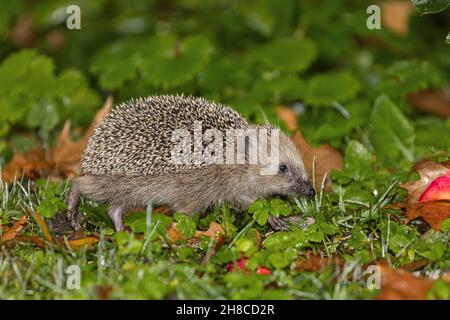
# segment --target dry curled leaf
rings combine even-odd
[[[421,218],[431,226],[434,230],[440,230],[442,222],[450,217],[450,201],[431,201],[433,202],[417,203],[412,204],[398,203],[391,206],[392,208],[403,209],[407,218],[406,224],[417,218]]]
[[[440,90],[436,90],[428,89],[419,91],[415,93],[412,93],[406,96],[406,99],[411,106],[416,109],[420,111],[432,114],[439,116],[443,118],[448,118],[450,115],[450,88]]]
[[[95,290],[97,295],[100,300],[108,300],[112,292],[112,286],[101,286],[99,285],[95,287]]]
[[[32,14],[24,13],[19,16],[14,24],[10,34],[11,38],[16,45],[21,48],[29,48],[34,46],[35,40],[35,25]]]
[[[53,241],[53,239],[47,225],[45,221],[40,215],[39,213],[35,212],[30,212],[31,215],[38,225],[40,229],[45,240],[52,243]]]
[[[184,235],[176,229],[176,223],[174,222],[172,222],[169,226],[166,232],[167,235],[169,239],[173,242],[174,242],[185,239]]]
[[[79,238],[81,239],[72,240],[62,241],[62,244],[64,244],[68,246],[72,249],[76,249],[74,250],[80,249],[86,246],[90,246],[95,244],[99,242],[99,239],[96,237],[88,236],[90,237]]]
[[[391,269],[385,264],[380,264],[379,268],[381,279],[381,292],[377,295],[376,299],[381,300],[421,300],[426,299],[426,295],[433,285],[433,280],[420,278],[403,269]]]
[[[22,216],[21,218],[14,223],[12,227],[8,228],[2,235],[1,240],[3,242],[14,240],[19,234],[23,229],[28,221],[28,216]]]
[[[223,240],[223,235],[224,231],[222,227],[219,223],[212,221],[214,222],[211,222],[209,227],[208,230],[204,231],[199,231],[197,230],[194,234],[194,238],[198,238],[202,236],[207,236],[212,239],[216,239],[214,240],[219,241]]]
[[[40,248],[44,248],[46,246],[45,242],[41,239],[35,236],[17,236],[14,240],[14,241],[19,242],[29,242],[34,244],[38,247]]]
[[[322,271],[331,265],[336,266],[343,267],[345,263],[342,257],[335,254],[327,257],[324,257],[319,254],[314,254],[310,251],[305,254],[304,259],[297,261],[297,269],[301,271],[321,272]]]
[[[331,184],[330,173],[334,170],[343,170],[343,158],[341,153],[328,144],[325,144],[317,148],[314,148],[306,141],[298,127],[297,115],[290,107],[278,106],[276,111],[279,118],[285,122],[289,130],[296,131],[292,138],[301,154],[306,168],[310,177],[312,177],[312,169],[313,159],[315,159],[315,171],[316,175],[315,178],[316,184],[315,186],[316,190],[320,190],[323,179],[326,175],[325,188],[329,192],[331,189]]]
[[[2,172],[2,179],[6,182],[12,183],[15,177],[20,179],[22,176],[29,179],[36,179],[40,177],[49,177],[53,179],[59,179],[71,176],[75,173],[78,167],[81,156],[89,138],[92,134],[95,128],[109,111],[112,106],[112,99],[110,96],[103,106],[97,113],[89,128],[81,139],[74,142],[70,136],[71,130],[70,121],[67,121],[58,137],[56,146],[46,152],[43,147],[39,147],[24,153],[15,154],[11,161],[5,167]]]
[[[215,240],[216,244],[216,247],[222,245],[225,240],[223,236],[224,232],[222,226],[218,223],[214,221],[210,223],[208,230],[204,231],[197,230],[194,234],[193,238],[189,239],[190,241],[194,241],[198,240],[201,236],[206,236],[210,238]],[[174,222],[167,228],[167,235],[172,242],[177,242],[175,241],[186,239],[184,235],[176,229],[176,223]]]
[[[389,1],[385,1],[381,2],[381,16],[383,25],[387,27],[389,30],[398,35],[404,35],[408,34],[409,28],[409,20],[410,16],[413,11],[413,6],[409,0],[393,0]]]
[[[19,180],[22,176],[29,179],[36,179],[43,176],[49,176],[52,171],[52,163],[46,160],[45,151],[42,147],[38,147],[29,151],[26,153],[16,153],[10,161],[4,168],[2,172],[2,180],[6,182],[12,183],[16,176]]]

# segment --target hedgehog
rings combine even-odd
[[[280,130],[277,140],[271,140],[277,127],[270,125],[258,125],[250,123],[241,115],[230,107],[208,101],[204,98],[181,95],[162,95],[130,100],[121,104],[108,113],[89,139],[80,161],[80,174],[72,180],[72,185],[68,195],[67,218],[74,230],[80,228],[81,215],[78,211],[78,204],[81,195],[108,205],[108,214],[116,231],[124,230],[123,214],[131,210],[145,207],[150,203],[155,206],[164,206],[175,212],[180,212],[188,215],[203,214],[216,205],[230,204],[239,210],[246,208],[257,199],[276,196],[285,197],[299,196],[311,198],[315,194],[298,149],[291,139]],[[270,156],[264,162],[260,156],[255,160],[249,151],[252,141],[245,132],[262,132],[264,128],[269,141],[264,147]],[[199,142],[201,148],[191,147],[192,139],[174,138],[174,132],[204,136],[210,130],[216,134]],[[275,229],[285,229],[288,223],[271,216],[268,223]],[[214,143],[214,147],[232,146],[221,153],[220,148],[211,150],[210,158],[201,157],[203,151]],[[174,150],[180,147],[187,153],[184,157],[175,157]],[[273,141],[278,141],[276,162],[269,151],[275,150]],[[238,140],[244,135],[243,149],[238,149]],[[232,153],[229,161],[223,161],[228,150]],[[240,162],[236,160],[244,149]],[[270,174],[264,173],[264,168],[269,168]],[[226,139],[220,140],[221,134]]]

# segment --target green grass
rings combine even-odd
[[[430,273],[449,268],[448,233],[432,231],[421,220],[404,226],[401,222],[404,218],[399,211],[381,209],[387,204],[404,195],[395,176],[386,179],[373,203],[346,199],[343,186],[336,186],[338,192],[332,194],[321,191],[312,200],[296,199],[282,204],[289,207],[290,214],[301,214],[300,223],[290,231],[273,233],[268,226],[255,223],[256,217],[247,212],[232,212],[229,207],[217,208],[206,217],[190,219],[178,214],[170,217],[159,214],[151,214],[151,207],[127,217],[126,222],[133,232],[113,233],[104,208],[84,198],[81,205],[86,233],[99,236],[98,245],[75,250],[63,245],[47,245],[44,249],[27,242],[3,244],[0,259],[0,299],[96,299],[108,292],[108,297],[126,299],[159,299],[166,298],[189,299],[365,299],[374,297],[380,290],[367,289],[366,277],[362,273],[363,267],[385,259],[393,267],[397,267],[425,257],[430,261],[421,273]],[[68,181],[56,183],[45,180],[34,182],[17,181],[2,188],[0,217],[3,225],[12,224],[16,219],[40,206],[51,197],[58,197],[63,200],[68,190]],[[210,254],[214,244],[210,238],[204,237],[196,244],[183,240],[173,243],[167,236],[167,226],[176,219],[178,231],[190,237],[195,229],[206,229],[212,221],[218,221],[226,231],[226,243],[214,254]],[[327,256],[334,253],[346,259],[343,267],[329,266],[322,272],[298,271],[295,262],[309,251]],[[259,275],[252,271],[228,271],[227,264],[236,262],[243,255],[249,257],[247,268],[254,271],[258,266],[265,266],[274,271],[269,275]],[[81,273],[80,289],[69,289],[71,278],[67,268],[72,265],[79,266]],[[31,218],[21,234],[42,237],[41,230]],[[257,247],[256,232],[262,233],[264,239],[262,247]],[[53,214],[57,214],[59,208],[55,206]],[[211,256],[205,263],[205,255]]]

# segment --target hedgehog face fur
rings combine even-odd
[[[132,100],[119,106],[108,114],[91,137],[81,159],[82,176],[74,178],[68,200],[68,218],[74,228],[78,229],[80,216],[77,211],[79,196],[83,194],[109,206],[108,214],[114,223],[116,230],[123,230],[122,217],[123,213],[131,209],[145,207],[150,201],[155,205],[165,205],[174,211],[192,214],[204,212],[213,205],[228,202],[237,207],[245,208],[258,198],[277,195],[286,196],[312,196],[314,193],[298,150],[290,138],[283,133],[279,133],[279,157],[270,163],[218,164],[204,161],[196,162],[177,163],[171,158],[174,145],[171,135],[180,128],[193,133],[193,122],[201,122],[204,130],[213,129],[224,133],[230,129],[244,130],[262,127],[250,124],[240,114],[228,107],[212,103],[200,98],[178,96],[155,96],[142,99]],[[262,174],[261,168],[272,166],[273,174]]]
[[[291,139],[281,132],[280,137],[280,146],[279,144],[280,153],[278,161],[274,163],[276,173],[271,175],[266,175],[258,174],[258,170],[261,171],[260,165],[252,169],[252,174],[258,178],[258,185],[263,186],[259,196],[304,196],[308,197],[313,196],[314,190],[311,185],[304,165],[297,148]]]

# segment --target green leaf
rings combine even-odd
[[[414,158],[414,148],[415,134],[412,126],[407,119],[392,101],[385,95],[381,95],[376,100],[371,116],[372,126],[370,132],[370,138],[375,150],[378,160],[389,166],[397,166],[399,161],[406,161],[411,162]]]
[[[248,209],[248,212],[252,214],[257,223],[262,226],[266,224],[268,219],[268,204],[267,200],[263,199],[259,199],[250,205]]]
[[[359,180],[365,177],[372,175],[374,172],[374,166],[375,162],[371,154],[366,147],[357,141],[351,140],[348,144],[346,148],[345,153],[344,163],[346,172],[351,173],[354,179]]]
[[[444,232],[449,231],[450,229],[450,218],[449,218],[445,220],[444,220],[441,225],[441,231]]]
[[[142,51],[142,42],[136,41],[118,41],[102,49],[96,54],[90,67],[90,72],[99,75],[99,82],[102,88],[109,90],[116,90],[122,87],[125,82],[137,78],[137,68],[133,60],[133,56],[138,52]]]
[[[362,231],[360,226],[355,226],[352,230],[351,235],[352,235],[350,239],[349,240],[348,244],[355,249],[358,249],[362,247],[367,240],[366,236],[365,235]]]
[[[446,45],[447,44],[450,44],[450,32],[449,32],[445,40]]]
[[[287,75],[270,79],[269,80],[261,79],[256,81],[253,86],[251,92],[252,97],[257,101],[263,103],[267,103],[276,104],[288,100],[292,101],[301,98],[304,90],[304,82],[294,74],[289,74]]]
[[[249,256],[251,255],[258,250],[258,249],[255,243],[250,239],[245,238],[241,238],[241,239],[236,240],[235,246],[237,251],[241,252],[246,255]]]
[[[184,83],[195,77],[203,68],[207,63],[213,51],[211,46],[206,38],[198,36],[194,36],[179,40],[172,36],[152,37],[147,43],[145,50],[138,55],[136,61],[145,78],[149,83],[166,87],[173,87]]]
[[[317,54],[317,50],[314,42],[306,39],[300,40],[289,38],[281,38],[268,43],[262,47],[257,49],[256,55],[257,59],[263,61],[267,66],[280,71],[293,72],[300,72],[308,68],[315,59]]]
[[[0,1],[0,38],[7,34],[9,30],[10,25],[14,18],[19,15],[20,11],[24,9],[23,8],[24,4],[22,2],[18,1]]]
[[[67,208],[65,201],[64,201],[58,197],[51,197],[53,198],[44,199],[39,205],[36,210],[42,216],[46,218],[51,218],[57,213]]]
[[[257,220],[256,220],[258,224],[262,226],[266,224],[268,220],[269,214],[267,211],[261,211],[257,216]]]
[[[422,14],[436,13],[442,11],[448,7],[450,6],[450,0],[411,0],[411,1],[416,7],[420,12]]]
[[[292,210],[289,204],[282,200],[277,198],[271,199],[269,211],[275,217],[286,216],[290,215],[292,212]]]
[[[180,213],[175,213],[174,218],[177,222],[176,227],[177,231],[181,232],[185,237],[189,238],[193,236],[196,230],[196,223],[189,217],[185,215]]]
[[[444,81],[435,66],[426,61],[405,60],[395,62],[383,71],[381,80],[377,86],[377,91],[381,94],[386,94],[392,98],[403,98],[406,94],[415,92],[420,89],[425,89],[431,87],[437,87]]]
[[[320,74],[315,76],[307,81],[304,97],[306,102],[313,105],[329,105],[335,102],[345,102],[356,96],[356,95],[360,89],[360,84],[348,71],[339,71],[326,74]]]
[[[221,91],[225,89],[229,89],[231,87],[241,88],[252,82],[254,78],[248,65],[242,62],[242,56],[231,56],[227,55],[224,57],[218,54],[213,56],[207,66],[205,67],[199,80],[200,85],[209,91],[214,92]]]
[[[272,265],[273,266],[278,269],[282,269],[286,267],[291,263],[291,259],[290,258],[287,254],[280,252],[274,252],[276,253],[272,253],[268,258],[269,261]]]

